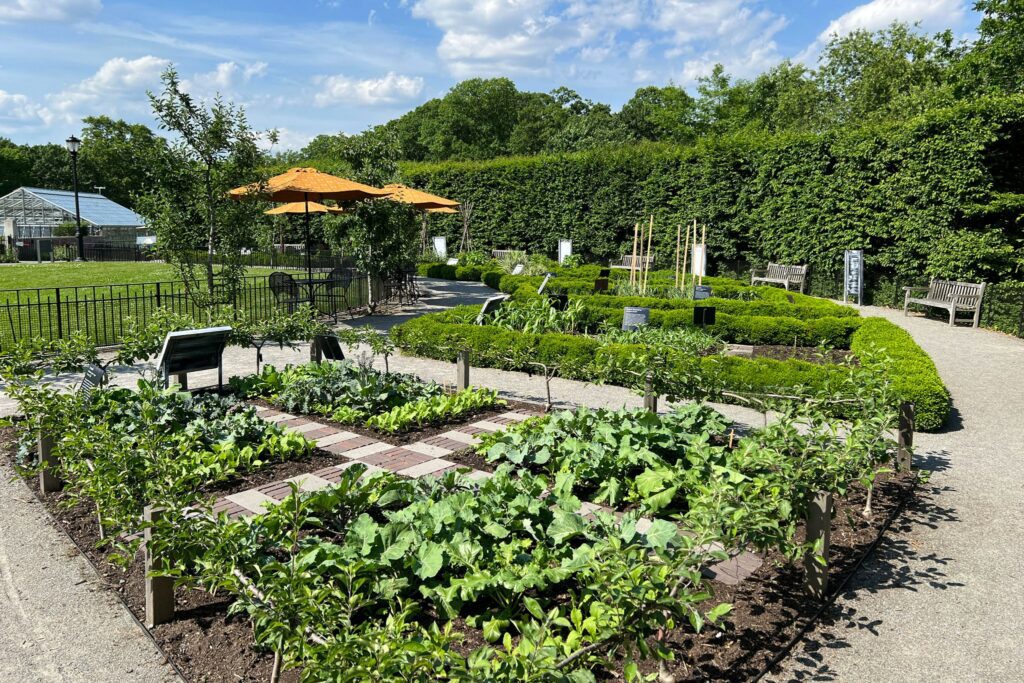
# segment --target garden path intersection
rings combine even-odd
[[[1024,342],[995,333],[947,326],[883,309],[864,309],[864,314],[882,316],[904,327],[933,358],[954,399],[954,416],[944,432],[915,436],[915,464],[932,472],[931,478],[851,582],[823,622],[769,680],[1018,680],[1024,665],[1024,633],[1019,625],[1024,599],[1014,577],[1024,576],[1024,559],[1009,550],[1024,531],[1024,514],[1019,505],[1024,487],[1024,426]],[[30,491],[6,469],[0,473],[0,680],[174,681],[174,675],[113,595],[98,590],[98,578],[51,522]],[[301,433],[339,457],[339,465],[291,478],[306,491],[320,487],[354,461],[411,476],[432,476],[455,465],[444,457],[473,441],[473,430],[491,431],[525,417],[511,410],[489,424],[467,424],[420,442],[397,447],[299,417],[263,408],[260,415]],[[429,280],[423,304],[417,309],[358,321],[384,330],[419,313],[481,301],[492,292],[481,284]],[[624,388],[555,379],[550,387],[556,403],[604,407],[639,406],[642,400]],[[506,398],[537,401],[544,395],[544,379],[513,372],[473,368],[471,383],[496,389]],[[287,495],[287,482],[276,482],[221,498],[217,508],[236,515],[258,512],[262,504]],[[390,359],[390,369],[450,383],[455,373],[452,363],[400,356]],[[230,348],[225,357],[226,375],[250,373],[255,365],[252,352]],[[308,360],[308,348],[263,350],[266,361],[279,366]],[[714,406],[737,424],[760,425],[761,414],[742,407]],[[139,374],[127,371],[115,373],[114,383],[132,386]],[[193,387],[211,383],[213,374],[195,373]],[[0,413],[10,414],[14,406],[0,396]]]

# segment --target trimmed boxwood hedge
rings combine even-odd
[[[461,322],[473,317],[480,307],[470,306],[418,317],[394,328],[392,334],[397,345],[405,352],[415,355],[453,362],[458,349],[469,349],[479,365],[484,355],[496,348],[520,352],[541,363],[561,364],[568,359],[577,360],[579,366],[585,366],[606,356],[617,355],[624,361],[640,348],[632,345],[602,345],[591,337],[562,334],[529,334],[488,326],[478,326]],[[913,401],[917,407],[917,427],[925,431],[939,429],[947,418],[950,410],[949,395],[930,359],[905,331],[890,322],[877,318],[862,319],[851,337],[850,348],[857,354],[874,347],[885,351],[894,364],[894,391],[901,400]],[[717,376],[722,387],[730,390],[763,393],[785,393],[797,388],[812,389],[824,387],[838,379],[837,373],[845,372],[841,366],[814,364],[796,360],[753,359],[715,356],[702,358],[698,361]],[[570,379],[589,379],[586,369],[581,367],[576,377],[572,372],[563,375]],[[494,361],[495,366],[513,370],[532,369]],[[693,358],[680,353],[677,359],[670,358],[669,362],[694,362]],[[841,319],[830,318],[828,324],[841,324]]]

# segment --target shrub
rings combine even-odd
[[[562,366],[561,376],[571,379],[593,380],[596,368],[614,365],[628,367],[642,357],[644,347],[633,344],[604,344],[592,337],[554,333],[530,334],[456,322],[478,307],[463,307],[438,314],[429,314],[402,324],[393,330],[394,342],[407,353],[453,362],[459,349],[470,349],[473,364],[515,370],[534,370],[525,359]],[[837,385],[846,369],[841,366],[790,360],[712,356],[697,359],[686,353],[671,350],[663,352],[665,362],[681,374],[693,372],[716,385],[706,391],[728,390],[740,393],[791,393],[816,390]],[[883,350],[893,361],[893,390],[899,400],[914,401],[917,407],[917,427],[926,431],[939,429],[949,415],[949,395],[929,358],[907,333],[890,322],[878,318],[856,319],[850,345],[853,351],[868,357],[868,350]],[[821,324],[845,330],[846,321],[833,319]]]

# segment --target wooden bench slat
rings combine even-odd
[[[987,283],[974,283],[940,280],[936,279],[931,281],[924,296],[912,296],[913,292],[924,290],[924,287],[906,287],[904,312],[905,316],[911,303],[924,306],[943,309],[949,311],[949,324],[954,326],[956,311],[968,311],[974,313],[973,326],[977,327],[980,320],[981,305]]]

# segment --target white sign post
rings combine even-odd
[[[439,259],[447,259],[447,245],[445,236],[433,236],[433,243],[434,249]]]
[[[844,256],[844,290],[843,299],[844,303],[848,302],[849,298],[856,296],[858,306],[862,306],[863,281],[864,271],[863,254],[863,250],[846,250]]]
[[[560,265],[564,262],[565,258],[572,254],[572,239],[560,239],[558,247],[558,262]]]
[[[702,277],[706,276],[706,245],[701,244],[699,245],[694,245],[692,257],[692,275]]]

